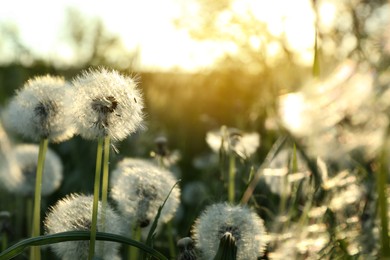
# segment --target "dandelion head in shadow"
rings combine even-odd
[[[20,167],[18,167],[17,161],[12,151],[12,145],[9,139],[7,134],[4,130],[0,121],[0,189],[5,190],[9,192],[14,192],[19,185],[20,181],[23,177],[21,172]]]
[[[109,71],[105,69],[99,69],[95,70],[91,69],[84,72],[72,82],[76,93],[75,104],[76,109],[75,118],[75,123],[78,132],[84,139],[95,139],[107,136],[111,137],[114,141],[118,141],[122,140],[142,126],[143,114],[143,98],[136,81],[133,78],[119,74],[117,71]]]
[[[52,234],[69,231],[75,231],[79,230],[83,231],[90,230],[92,221],[92,210],[93,198],[94,197],[76,194],[72,194],[57,202],[57,203],[51,208],[44,221],[45,231],[46,234]],[[73,241],[51,244],[50,246],[57,256],[63,259],[87,259],[89,251],[89,241]],[[101,206],[99,202],[98,221],[97,230],[103,230],[101,223],[102,214],[105,214],[105,232],[116,234],[120,234],[122,230],[122,222],[120,218],[110,206],[106,208],[105,213],[102,213]],[[97,241],[95,255],[100,259],[112,259],[117,256],[120,244],[112,242],[101,241]],[[98,249],[104,247],[104,251]]]
[[[73,93],[68,85],[62,77],[59,77],[47,75],[30,79],[16,94],[11,100],[4,114],[5,124],[10,128],[20,134],[35,141],[38,141],[43,138],[47,138],[53,142],[61,142],[70,138],[74,135],[75,129],[73,125],[73,106],[71,104]]]
[[[195,223],[192,230],[194,239],[196,246],[201,253],[204,259],[213,259],[216,255],[222,238],[227,234],[228,234],[232,237],[237,248],[237,259],[256,259],[263,254],[268,240],[263,222],[263,220],[254,212],[245,206],[234,206],[224,203],[219,203],[208,206]]]
[[[194,241],[189,237],[184,237],[177,241],[177,246],[179,250],[178,260],[194,260],[198,259],[197,256],[195,248]]]
[[[39,150],[39,146],[34,144],[24,144],[15,146],[12,152],[12,155],[15,159],[18,168],[20,169],[21,175],[16,184],[12,192],[16,194],[20,194],[26,196],[33,196],[35,191],[35,181],[36,177],[37,161]],[[48,196],[59,188],[63,179],[63,168],[62,161],[56,153],[49,148],[47,151],[45,163],[43,171],[42,188],[42,196]]]

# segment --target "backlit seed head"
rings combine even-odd
[[[47,138],[53,142],[61,142],[71,138],[74,134],[75,130],[71,116],[73,115],[73,106],[70,105],[72,98],[72,90],[62,77],[57,77],[49,76],[36,77],[28,81],[21,90],[18,91],[9,104],[4,116],[6,125],[13,130],[24,136],[33,140],[37,141],[43,138]]]
[[[75,123],[79,133],[83,138],[90,139],[95,139],[106,136],[110,136],[113,140],[118,141],[122,140],[139,128],[143,119],[143,99],[140,91],[134,79],[121,75],[115,71],[110,71],[103,69],[95,70],[91,70],[86,71],[73,81],[74,88],[76,92],[76,104]]]
[[[92,212],[93,196],[80,195],[76,194],[72,194],[57,202],[57,204],[51,208],[44,221],[46,234],[53,234],[62,232],[79,230],[86,231],[90,230],[92,221]],[[63,259],[88,259],[89,241],[73,241],[51,244],[50,246],[57,256]],[[116,258],[120,244],[111,242],[96,241],[95,254],[96,258],[110,260]],[[105,232],[117,234],[120,234],[122,229],[122,223],[119,217],[109,205],[108,205],[105,212]],[[103,212],[99,201],[98,208],[98,213],[97,230],[103,231],[101,219]],[[104,247],[104,251],[98,249]]]
[[[262,219],[254,212],[246,206],[232,206],[225,203],[218,203],[208,207],[197,220],[193,228],[193,236],[196,246],[202,253],[203,259],[213,259],[216,254],[222,237],[229,233],[234,239],[237,249],[237,259],[256,259],[263,254],[267,241],[266,234]]]
[[[113,172],[111,176],[111,196],[117,204],[119,210],[128,221],[130,226],[139,225],[143,230],[143,235],[147,234],[155,218],[159,208],[167,197],[169,192],[176,182],[171,172],[158,167],[146,161],[138,160],[134,159],[134,163],[130,164],[131,159],[126,159],[127,163],[121,162],[117,168]],[[172,191],[165,205],[162,210],[159,220],[159,224],[168,222],[174,215],[179,205],[180,189],[176,186]]]

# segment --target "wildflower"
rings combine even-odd
[[[73,84],[77,93],[75,102],[77,109],[75,114],[77,131],[83,138],[90,139],[95,139],[108,136],[117,141],[122,140],[132,133],[136,131],[141,124],[143,117],[142,108],[143,110],[143,99],[134,79],[120,75],[117,71],[108,71],[104,69],[85,71],[80,77],[74,79]]]
[[[24,144],[22,145],[17,145],[12,152],[21,173],[21,175],[15,187],[13,192],[25,195],[26,196],[33,196],[35,189],[36,171],[37,165],[37,161],[39,150],[39,146],[34,144]],[[55,152],[48,148],[43,172],[42,186],[42,190],[41,192],[42,196],[46,196],[58,189],[62,181],[63,177],[62,173],[63,169],[61,160]]]
[[[10,128],[24,136],[35,141],[47,138],[54,142],[61,142],[71,138],[74,134],[74,130],[71,117],[73,113],[73,108],[69,104],[72,97],[71,90],[62,77],[47,76],[35,77],[27,82],[22,89],[18,91],[9,104],[5,116],[5,121]]]
[[[231,206],[225,203],[219,203],[210,206],[204,211],[193,227],[193,237],[197,247],[201,252],[204,259],[213,259],[217,252],[221,239],[226,233],[230,233],[233,238],[234,238],[237,249],[237,259],[256,259],[263,254],[266,246],[267,240],[265,229],[262,219],[255,213],[246,206]]]
[[[243,158],[247,158],[255,153],[260,144],[260,138],[259,134],[254,132],[250,133],[246,133],[234,128],[229,128],[223,127],[219,130],[209,131],[206,136],[206,141],[212,150],[217,153],[221,150],[221,146],[227,152],[231,151]]]
[[[111,196],[116,201],[119,210],[132,226],[137,225],[143,229],[143,235],[146,235],[157,214],[159,208],[167,197],[169,192],[175,184],[176,180],[170,171],[158,167],[141,161],[137,161],[139,165],[124,167],[123,164],[116,168],[111,175]],[[171,220],[179,205],[180,190],[176,186],[172,191],[161,212],[159,220],[159,226]]]
[[[84,195],[72,194],[57,202],[47,215],[44,222],[46,234],[52,234],[69,231],[75,231],[79,230],[89,231],[91,227],[92,218],[91,214],[93,197]],[[89,241],[72,241],[52,244],[50,245],[54,252],[62,259],[87,259],[89,250]],[[117,255],[120,244],[112,242],[98,241],[96,248],[95,256],[102,259],[112,259]],[[120,218],[111,207],[107,207],[105,214],[105,219],[106,223],[105,228],[105,232],[117,234],[120,234],[122,228]],[[100,225],[102,215],[99,210],[98,221],[98,229],[102,230],[104,228]],[[99,202],[99,209],[102,207]],[[103,248],[105,250],[98,250]]]
[[[310,84],[298,92],[285,95],[280,98],[280,113],[282,124],[306,146],[309,153],[327,159],[337,159],[348,154],[366,159],[373,158],[381,146],[387,129],[388,120],[383,111],[383,106],[377,103],[374,86],[374,75],[372,71],[359,67],[352,62],[346,62],[325,80]]]

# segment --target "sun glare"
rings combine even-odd
[[[80,2],[72,1],[68,2],[60,1],[54,4],[46,0],[36,0],[28,12],[18,12],[18,1],[11,1],[0,13],[4,13],[3,19],[14,20],[19,27],[19,31],[22,39],[27,45],[31,45],[35,52],[54,58],[64,59],[64,64],[70,64],[72,58],[77,60],[66,45],[60,31],[65,29],[64,24],[64,11],[69,7],[76,7],[88,17],[101,17],[108,30],[120,36],[128,50],[138,50],[140,66],[143,69],[161,69],[165,70],[175,68],[191,71],[211,66],[220,57],[225,53],[231,53],[236,54],[238,50],[234,43],[211,40],[199,41],[192,39],[185,28],[177,28],[172,21],[182,15],[183,7],[186,11],[195,13],[199,10],[195,0],[184,3],[176,0],[164,1],[149,0],[134,2],[112,1]],[[218,23],[221,31],[228,30],[249,43],[255,49],[264,44],[263,35],[248,35],[241,31],[240,26],[225,26],[233,14],[244,18],[251,17],[266,24],[267,29],[274,37],[285,38],[289,48],[298,55],[298,61],[304,64],[311,64],[313,56],[315,14],[310,0],[283,0],[267,1],[245,0],[232,0],[229,12],[222,12],[218,17]],[[334,19],[335,7],[331,4],[324,3],[320,7],[320,13],[323,24],[330,25]],[[270,42],[268,46],[263,46],[270,58],[277,57],[281,49],[275,42]],[[45,6],[46,10],[44,15],[41,8]],[[39,11],[42,15],[32,15]],[[47,17],[46,13],[54,15]],[[94,8],[88,8],[92,4]]]

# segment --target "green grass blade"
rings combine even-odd
[[[64,232],[51,235],[48,235],[25,239],[15,244],[4,251],[0,255],[0,260],[6,260],[11,259],[22,253],[25,249],[31,246],[39,246],[62,242],[70,241],[89,240],[90,238],[90,231],[70,231],[68,232]],[[157,259],[165,260],[169,259],[156,250],[144,244],[126,237],[119,235],[101,232],[97,232],[96,237],[97,240],[102,240],[107,241],[116,242],[129,245],[136,247],[147,253]]]
[[[168,194],[161,206],[159,208],[156,216],[153,222],[150,230],[147,237],[146,244],[146,245],[151,246],[152,246],[152,241],[154,234],[155,231],[157,227],[158,220],[161,214],[161,212],[163,208],[171,193],[176,186],[180,181],[180,180],[176,182],[171,189]]]

